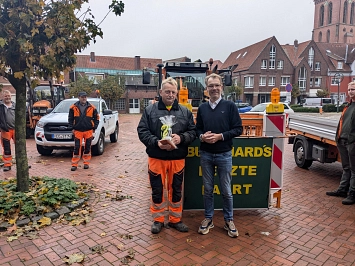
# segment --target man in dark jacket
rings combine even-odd
[[[200,149],[200,158],[204,188],[204,198],[205,218],[202,222],[198,230],[200,234],[207,234],[210,229],[214,227],[213,221],[214,209],[214,196],[213,198],[215,170],[217,168],[218,175],[223,199],[224,229],[227,230],[230,237],[238,237],[238,231],[233,222],[233,196],[231,190],[232,151],[233,138],[239,136],[242,132],[242,122],[237,107],[233,102],[224,100],[221,96],[223,89],[222,78],[216,74],[211,74],[205,78],[207,90],[210,97],[208,102],[202,104],[198,107],[196,129],[201,142]]]
[[[150,105],[145,109],[137,129],[139,138],[146,147],[146,151],[148,155],[148,173],[152,191],[151,206],[150,208],[154,221],[150,231],[154,234],[159,233],[164,225],[164,212],[167,203],[164,198],[164,186],[167,180],[169,215],[169,226],[174,228],[181,232],[188,232],[188,227],[181,221],[182,213],[182,187],[185,162],[185,158],[188,152],[188,146],[196,138],[195,127],[192,114],[186,107],[179,105],[176,99],[178,93],[176,81],[172,78],[163,80],[160,92],[161,97],[157,103]],[[162,139],[168,131],[166,131],[167,125],[161,122],[168,115],[174,116],[177,123],[170,127],[171,133],[171,142]]]
[[[341,203],[345,205],[350,205],[355,203],[355,82],[348,83],[348,94],[351,100],[345,107],[340,118],[336,134],[336,141],[341,160],[343,171],[340,183],[338,189],[334,191],[330,191],[326,192],[326,195],[331,196],[343,197],[345,198]]]
[[[3,148],[3,159],[4,165],[3,172],[11,170],[12,160],[11,150],[11,146],[10,139],[14,140],[15,136],[15,103],[11,99],[11,93],[7,90],[3,90],[3,100],[0,104],[0,123],[1,137],[1,141]]]
[[[93,134],[98,126],[99,122],[99,115],[95,107],[87,101],[87,96],[86,92],[79,92],[79,101],[78,101],[70,107],[68,118],[69,126],[72,130],[74,135],[75,144],[74,148],[71,171],[75,171],[77,169],[80,158],[81,152],[81,146],[83,139],[85,144],[83,158],[84,165],[84,169],[89,169],[89,163],[91,159],[91,145],[93,137]]]

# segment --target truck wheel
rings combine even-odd
[[[92,150],[91,150],[93,155],[98,156],[98,155],[102,155],[104,151],[104,147],[105,139],[103,132],[100,132],[99,138],[97,144],[93,146],[92,145]]]
[[[37,148],[38,153],[42,154],[40,155],[48,156],[52,154],[53,150],[54,149],[48,148],[48,149],[43,147],[43,146],[37,144],[36,146]]]
[[[298,140],[295,145],[294,150],[294,159],[297,166],[304,169],[308,169],[312,164],[313,162],[314,161],[305,159],[306,155],[306,151],[304,143],[302,140]]]
[[[110,139],[111,143],[116,143],[118,139],[119,128],[118,123],[115,128],[115,129],[114,133],[110,134]]]
[[[29,139],[31,136],[32,134],[33,136],[34,130],[28,127],[26,127],[26,139]]]

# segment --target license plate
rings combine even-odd
[[[52,138],[55,139],[72,139],[72,134],[70,133],[66,134],[52,134]]]

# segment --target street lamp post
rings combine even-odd
[[[343,78],[343,74],[341,73],[336,73],[334,76],[334,77],[336,81],[338,86],[337,97],[337,114],[339,111],[339,106],[340,90],[340,83],[342,82]]]

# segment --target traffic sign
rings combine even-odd
[[[286,90],[287,92],[291,92],[292,90],[292,85],[288,83],[286,86]]]

